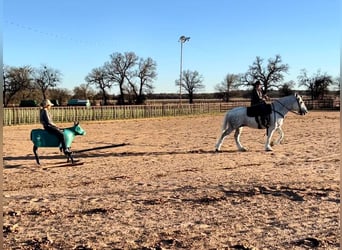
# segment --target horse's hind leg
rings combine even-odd
[[[271,151],[273,150],[270,144],[272,137],[273,134],[275,130],[274,127],[272,128],[268,128],[267,131],[267,137],[265,145],[265,151]]]
[[[233,131],[229,126],[227,129],[223,130],[221,135],[219,139],[216,144],[215,149],[216,152],[220,151],[220,149],[226,136],[227,136]]]
[[[40,165],[39,157],[37,153],[37,149],[39,148],[34,145],[33,148],[33,150],[37,164]]]
[[[235,131],[234,138],[237,146],[239,150],[239,151],[243,151],[243,152],[247,151],[247,147],[246,149],[241,143],[240,140],[240,136],[243,128],[241,126],[239,129],[238,127]]]

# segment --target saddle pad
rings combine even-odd
[[[261,116],[265,116],[271,114],[272,110],[272,108],[271,104],[266,104],[262,103],[249,107],[247,107],[247,116],[252,117]]]

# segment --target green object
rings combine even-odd
[[[54,135],[43,129],[33,129],[31,132],[31,140],[36,147],[59,147],[60,143],[57,137],[57,136]],[[65,128],[63,132],[66,145],[67,148],[71,147],[71,145],[76,135],[84,135],[87,133],[77,124],[72,127],[68,128]]]
[[[31,140],[36,147],[58,147],[60,144],[59,140],[58,140],[57,136],[54,135],[43,129],[33,129],[31,132]]]
[[[90,107],[91,105],[89,99],[70,99],[67,104],[67,106],[83,106]]]
[[[38,105],[37,101],[35,100],[21,100],[20,104],[18,105],[21,107],[37,107]]]

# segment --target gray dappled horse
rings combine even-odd
[[[237,107],[230,110],[226,112],[223,123],[221,135],[216,144],[215,149],[216,152],[220,151],[220,149],[225,138],[227,136],[233,131],[235,130],[234,138],[237,146],[240,151],[246,151],[247,149],[241,144],[240,139],[241,132],[243,127],[246,126],[257,129],[260,128],[260,124],[258,124],[258,118],[250,114],[250,109],[258,110],[259,108],[265,110],[265,107],[262,105],[267,105],[269,112],[267,113],[269,120],[269,125],[265,127],[264,124],[261,128],[267,129],[267,138],[265,146],[265,151],[272,151],[272,148],[270,144],[272,136],[275,130],[279,131],[280,136],[275,144],[279,144],[283,139],[284,135],[283,131],[281,127],[286,114],[290,111],[297,114],[301,115],[305,115],[308,111],[300,95],[296,94],[283,97],[274,101],[270,104],[263,104],[255,106],[249,107]]]
[[[30,138],[34,145],[33,150],[37,164],[40,165],[39,157],[37,151],[38,147],[59,147],[61,151],[61,144],[57,136],[43,129],[33,129],[31,132]],[[78,122],[74,122],[73,126],[68,128],[64,128],[63,131],[65,142],[67,148],[70,149],[72,143],[76,135],[85,135],[86,133],[81,127]],[[72,165],[74,162],[71,150],[70,152],[66,153],[67,161],[71,160]]]

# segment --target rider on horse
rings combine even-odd
[[[254,87],[252,91],[251,102],[251,106],[253,106],[261,103],[265,103],[268,98],[266,94],[265,94],[263,89],[262,88],[261,82],[258,80],[254,83]]]
[[[262,125],[267,128],[269,125],[269,115],[266,113],[270,113],[267,111],[266,100],[268,100],[269,99],[262,88],[261,82],[258,80],[254,83],[254,87],[252,91],[251,100],[251,106],[259,105],[260,110],[261,114],[260,119],[261,117],[261,121],[258,120],[258,116],[256,116],[256,120],[259,126],[259,128],[263,128],[260,126]]]

